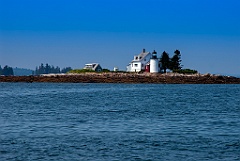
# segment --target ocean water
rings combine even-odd
[[[240,160],[240,85],[169,85],[147,84],[75,84],[67,83],[63,84],[45,83],[0,83],[0,160],[43,160],[89,160],[100,161],[104,160],[108,161],[113,160],[156,160],[183,161],[206,160],[219,161]]]

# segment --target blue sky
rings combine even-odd
[[[103,68],[107,68],[112,69],[116,66],[123,70],[125,70],[128,63],[132,60],[134,55],[140,53],[143,47],[150,52],[155,49],[160,57],[163,51],[167,51],[171,57],[175,49],[180,49],[182,56],[182,63],[184,68],[188,68],[195,69],[202,73],[206,73],[240,75],[240,1],[238,0],[138,0],[28,0],[0,0],[0,63],[2,66],[7,65],[14,67],[18,67],[34,69],[41,63],[48,63],[55,66],[65,67],[70,66],[74,68],[82,68],[85,63],[97,62],[101,64]]]

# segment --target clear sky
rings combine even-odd
[[[41,63],[48,63],[51,65],[63,67],[70,66],[74,68],[83,68],[85,63],[98,62],[104,68],[108,68],[112,70],[115,66],[122,70],[126,70],[126,66],[133,58],[133,56],[139,54],[143,48],[151,52],[155,49],[158,53],[159,58],[163,51],[167,51],[171,57],[175,49],[180,49],[182,56],[182,64],[184,68],[196,69],[201,73],[240,75],[240,0],[0,0],[0,66],[8,65],[14,67],[28,68],[33,69]]]

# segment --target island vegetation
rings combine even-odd
[[[45,65],[42,63],[33,71],[31,75],[27,76],[14,76],[13,68],[6,65],[3,69],[0,65],[0,75],[5,75],[0,77],[0,82],[53,82],[60,83],[58,82],[86,83],[144,83],[177,84],[240,84],[240,78],[226,76],[207,74],[200,74],[197,70],[187,69],[182,69],[183,65],[181,63],[181,54],[179,50],[175,50],[173,55],[171,58],[166,51],[163,52],[159,60],[161,64],[161,74],[153,74],[145,72],[138,72],[132,73],[124,71],[111,71],[108,69],[104,69],[100,72],[95,71],[87,69],[73,69],[70,67],[66,67],[61,69],[57,66],[55,67],[46,63]]]
[[[70,67],[66,67],[61,69],[60,67],[54,67],[53,65],[49,65],[47,62],[44,66],[42,62],[41,65],[36,67],[36,69],[34,70],[27,69],[21,68],[15,67],[17,68],[13,68],[7,65],[6,65],[2,68],[0,64],[0,75],[7,76],[14,76],[12,75],[19,76],[35,75],[48,74],[53,74],[66,73],[72,70],[72,68]]]
[[[49,65],[47,62],[46,65],[42,65],[44,64],[42,62],[41,65],[37,67],[36,68],[34,74],[37,75],[44,74],[48,74],[52,73],[50,74],[66,73],[72,70],[72,68],[70,67],[66,67],[62,69],[59,68],[61,67],[56,66],[55,68],[53,65]]]
[[[171,70],[173,73],[190,74],[195,74],[199,72],[197,70],[187,69],[182,69],[183,65],[180,63],[182,62],[181,58],[181,54],[180,50],[175,50],[174,53],[174,55],[170,58],[169,54],[168,54],[165,50],[162,54],[160,58],[161,67],[161,71],[166,74],[167,70]]]
[[[90,72],[91,73],[96,71],[89,69],[75,69],[73,70],[68,71],[68,73],[77,73],[77,74]]]
[[[13,75],[12,76],[14,75],[13,68],[8,66],[9,65],[4,66],[4,68],[1,67],[1,64],[0,67],[0,75],[9,76]]]
[[[61,69],[59,66],[54,66],[47,63],[45,65],[42,63],[34,70],[18,68],[13,68],[7,65],[2,68],[0,65],[0,82],[26,82],[30,83],[35,82],[43,82],[66,83],[147,83],[170,84],[240,84],[240,78],[233,77],[229,76],[216,75],[208,74],[200,74],[197,70],[189,69],[183,69],[180,50],[175,50],[171,58],[166,51],[163,51],[159,59],[160,65],[161,63],[160,74],[154,74],[142,71],[140,72],[113,71],[107,69],[103,69],[99,72],[93,70],[87,69],[73,69],[70,67],[66,67]],[[15,76],[14,70],[16,72]]]
[[[15,76],[25,76],[34,75],[34,71],[30,69],[20,68],[17,67],[13,68],[14,77]]]
[[[77,73],[75,74],[86,73],[96,73],[94,72],[99,73],[104,73],[113,72],[108,69],[102,69],[102,71],[101,72],[97,72],[93,70],[89,69],[73,69],[75,70],[71,70],[66,73],[73,73],[71,74]]]

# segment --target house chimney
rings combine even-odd
[[[146,52],[144,48],[143,51],[144,54]]]

